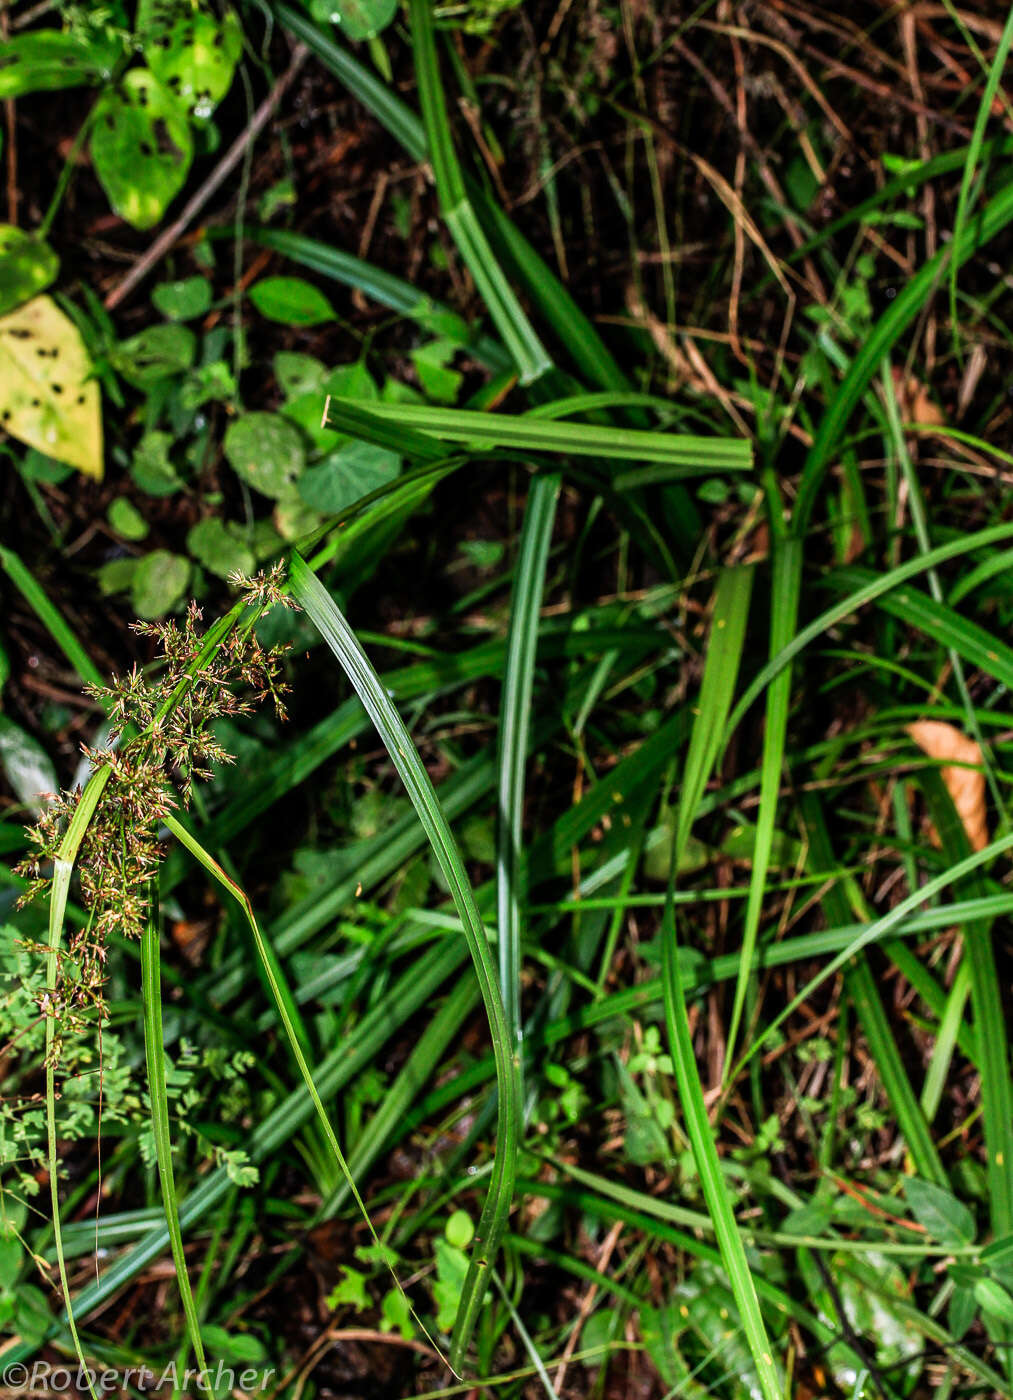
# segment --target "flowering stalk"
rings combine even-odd
[[[175,623],[140,624],[137,630],[159,638],[166,666],[158,682],[149,686],[137,672],[107,688],[89,687],[90,692],[109,704],[115,721],[111,741],[120,748],[95,751],[96,766],[82,791],[60,793],[31,835],[38,849],[19,868],[32,882],[22,901],[50,892],[48,941],[45,947],[46,987],[39,1004],[46,1019],[46,1088],[48,1159],[55,1249],[68,1324],[78,1361],[88,1373],[75,1322],[62,1241],[58,1184],[55,1069],[63,1034],[84,1024],[86,1007],[103,1015],[102,990],[106,935],[113,927],[140,936],[149,907],[148,883],[160,859],[156,825],[177,805],[170,781],[177,777],[185,801],[194,778],[209,776],[199,765],[231,758],[216,743],[208,728],[221,715],[246,713],[269,693],[283,715],[279,674],[283,648],[262,649],[252,633],[259,615],[277,603],[294,607],[282,591],[281,565],[251,580],[236,579],[244,591],[235,606],[201,636],[201,611],[192,604],[180,629]],[[88,867],[82,885],[91,916],[85,929],[75,936],[67,958],[61,954],[62,932],[73,869],[82,854]],[[244,683],[255,691],[253,699],[237,700],[232,688]],[[249,606],[254,612],[241,626],[237,625]],[[52,860],[52,874],[45,873],[45,861]],[[98,1400],[89,1378],[91,1400]]]

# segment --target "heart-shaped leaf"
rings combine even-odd
[[[387,449],[363,442],[350,442],[332,452],[324,461],[308,469],[300,481],[299,488],[303,500],[315,510],[327,514],[339,514],[360,499],[397,478],[401,465],[400,457]]]
[[[11,225],[0,225],[0,314],[4,314],[41,292],[54,281],[59,269],[59,259],[47,243]]]
[[[0,44],[0,99],[15,98],[35,91],[55,90],[108,81],[122,49],[122,42],[105,30],[83,37],[77,33],[65,33],[51,28],[21,35]]]
[[[92,126],[91,149],[95,169],[115,212],[137,229],[147,229],[161,220],[167,207],[185,181],[193,155],[192,135],[185,111],[149,69],[136,68],[129,71],[119,85],[103,94],[97,103]]]
[[[101,480],[103,469],[102,425],[99,387],[91,376],[92,364],[78,329],[50,297],[38,296],[0,318],[0,425],[6,432],[42,453],[76,467],[85,474]]]
[[[159,284],[152,290],[152,302],[162,315],[173,321],[186,321],[202,316],[209,309],[212,299],[211,284],[206,278],[197,275]]]
[[[215,106],[229,90],[242,48],[242,30],[236,15],[230,10],[222,20],[206,7],[196,7],[187,0],[140,0],[135,30],[145,36],[145,54],[156,77],[190,111],[200,118],[209,117]]]

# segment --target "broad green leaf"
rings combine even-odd
[[[15,98],[31,92],[55,90],[108,81],[122,48],[120,42],[104,33],[85,39],[76,34],[66,33],[53,29],[44,29],[21,35],[0,44],[0,99]]]
[[[158,223],[185,181],[193,155],[192,133],[184,110],[150,70],[138,68],[129,71],[118,86],[105,92],[97,102],[92,125],[91,149],[95,170],[115,212],[137,229],[147,229]]]
[[[905,1180],[905,1193],[915,1219],[926,1229],[932,1238],[949,1247],[960,1248],[971,1243],[975,1235],[974,1220],[968,1208],[948,1191],[933,1183],[917,1177],[910,1177]]]
[[[830,1255],[828,1260],[846,1316],[854,1333],[874,1344],[876,1362],[910,1387],[922,1371],[923,1337],[909,1314],[910,1286],[897,1262],[871,1250],[865,1256]],[[854,1353],[842,1342],[829,1349],[827,1358],[838,1385],[847,1393],[851,1392],[859,1377]],[[875,1277],[877,1286],[870,1287],[866,1269],[849,1267],[851,1260],[861,1260]]]
[[[429,400],[442,404],[453,404],[456,400],[464,377],[462,372],[449,367],[459,347],[451,340],[433,340],[413,351],[411,356],[422,390]]]
[[[397,478],[400,472],[401,460],[395,453],[372,444],[351,442],[335,450],[322,462],[308,469],[300,479],[299,490],[304,501],[312,508],[325,514],[338,514],[360,499]]]
[[[147,620],[158,619],[181,601],[189,582],[191,567],[187,559],[163,549],[154,551],[137,562],[131,579],[131,599],[138,616]]]
[[[411,1339],[415,1334],[415,1328],[412,1322],[409,1304],[403,1294],[396,1289],[391,1289],[384,1297],[381,1304],[381,1313],[380,1330],[386,1332],[397,1330],[404,1339]]]
[[[267,1351],[259,1338],[251,1333],[230,1333],[218,1325],[209,1324],[202,1329],[205,1342],[209,1350],[213,1350],[221,1356],[230,1358],[231,1365],[238,1367],[242,1363],[258,1363],[267,1359]]]
[[[36,739],[4,715],[0,715],[0,764],[11,787],[21,801],[38,813],[46,804],[42,794],[55,793],[60,789],[56,773],[48,755]]]
[[[134,557],[124,557],[107,561],[97,571],[96,575],[100,591],[107,596],[117,593],[128,591],[131,587],[140,560]]]
[[[192,527],[187,536],[187,547],[192,556],[210,572],[221,578],[226,578],[232,573],[237,571],[247,576],[254,572],[256,561],[253,553],[232,528],[217,517],[208,517]]]
[[[110,504],[107,515],[111,528],[124,539],[135,541],[144,539],[149,531],[149,526],[144,517],[131,502],[124,497],[117,497]]]
[[[316,287],[300,278],[279,276],[262,279],[250,289],[249,296],[257,310],[268,319],[292,326],[310,326],[333,320],[335,314],[328,299]]]
[[[192,365],[196,351],[196,337],[191,329],[178,325],[156,325],[145,329],[121,343],[116,354],[116,367],[126,380],[139,388],[146,389],[161,379],[184,372]]]
[[[204,315],[210,307],[212,299],[211,284],[206,278],[197,275],[186,278],[158,284],[153,290],[151,299],[157,310],[170,320],[185,321]]]
[[[23,479],[49,485],[59,485],[72,474],[73,468],[33,448],[29,448],[20,463],[19,468]]]
[[[22,1282],[17,1289],[17,1303],[15,1315],[15,1329],[25,1344],[34,1352],[46,1336],[52,1323],[52,1315],[46,1298],[40,1289],[33,1285]]]
[[[366,1289],[366,1276],[359,1271],[347,1265],[342,1265],[341,1270],[344,1277],[331,1291],[327,1298],[327,1306],[335,1310],[342,1306],[350,1306],[355,1312],[364,1312],[371,1305]]]
[[[296,482],[305,467],[305,455],[302,438],[297,428],[280,415],[259,411],[245,414],[230,425],[224,440],[224,451],[233,469],[248,485],[274,500],[293,496]]]
[[[59,258],[46,242],[10,225],[0,225],[0,314],[4,314],[38,294],[54,281],[59,270]]]
[[[360,360],[329,371],[321,383],[306,391],[295,393],[288,398],[282,409],[283,415],[299,425],[311,442],[321,451],[335,448],[347,440],[347,434],[322,424],[323,406],[329,396],[336,395],[353,400],[358,404],[365,402],[372,404],[379,400],[379,391],[364,362]]]
[[[283,499],[278,502],[272,516],[273,525],[281,539],[290,542],[297,542],[315,530],[322,522],[324,517],[297,497]]]
[[[78,468],[84,474],[101,480],[103,472],[103,447],[100,397],[87,350],[77,327],[49,297],[42,294],[0,318],[0,424],[6,432],[48,456]]]
[[[370,39],[380,33],[390,23],[397,11],[397,0],[312,0],[310,8],[314,18],[321,23],[331,22],[339,26],[344,35],[351,41]]]
[[[24,1258],[24,1251],[20,1241],[14,1233],[0,1237],[0,1290],[8,1293],[13,1290],[20,1272]]]
[[[145,55],[154,74],[185,108],[199,118],[206,119],[229,90],[242,49],[242,29],[234,12],[229,8],[221,20],[206,3],[195,5],[189,0],[140,0],[135,29],[145,40]]]
[[[169,450],[172,444],[171,434],[158,430],[151,430],[144,435],[134,451],[130,470],[131,476],[137,486],[147,494],[160,497],[170,495],[182,488],[183,483],[169,457]]]
[[[978,1303],[972,1288],[955,1287],[950,1299],[947,1315],[948,1325],[955,1341],[959,1341],[969,1329],[978,1313]]]
[[[274,356],[273,365],[275,376],[283,395],[288,398],[307,393],[324,392],[322,386],[328,374],[326,367],[321,361],[312,356],[298,352],[280,351]]]
[[[1007,1325],[1013,1324],[1013,1296],[998,1282],[989,1278],[979,1278],[974,1285],[974,1296],[984,1311]]]

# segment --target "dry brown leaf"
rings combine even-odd
[[[927,388],[922,381],[912,375],[905,378],[901,369],[894,365],[893,370],[894,387],[901,417],[904,422],[930,426],[942,426],[945,422],[945,417],[941,409],[930,396]]]
[[[962,822],[972,849],[978,852],[988,844],[983,756],[979,745],[954,726],[946,722],[925,720],[907,726],[907,734],[931,758],[948,762],[939,772]],[[973,766],[951,766],[956,764]]]

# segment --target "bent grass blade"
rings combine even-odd
[[[451,1366],[456,1370],[460,1366],[483,1301],[489,1268],[494,1259],[511,1204],[519,1145],[520,1099],[519,1062],[510,1038],[498,979],[481,916],[456,843],[432,783],[401,718],[357,640],[334,601],[297,552],[293,553],[290,576],[293,597],[301,604],[340,663],[369,714],[407,790],[452,893],[475,969],[490,1028],[497,1073],[497,1147],[489,1189],[476,1233],[451,1344]]]

